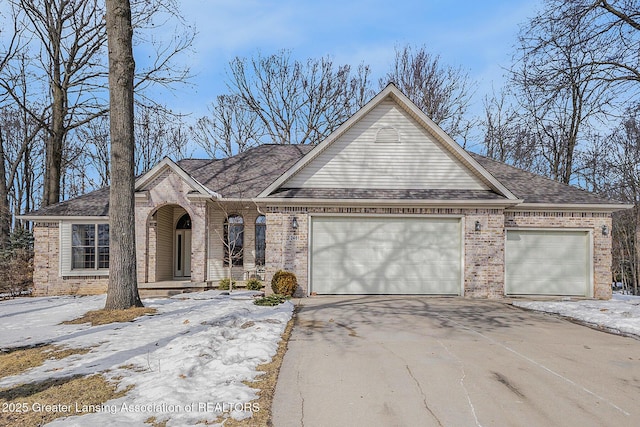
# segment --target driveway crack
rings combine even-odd
[[[464,382],[466,375],[466,371],[464,367],[462,360],[449,350],[442,342],[438,340],[438,342],[451,357],[455,359],[461,369],[462,375],[460,379],[460,384],[463,389],[473,416],[477,427],[481,427],[482,426],[479,421],[477,417],[476,411],[468,391]]]
[[[437,421],[438,425],[442,427],[443,425],[439,419],[431,409],[428,404],[426,395],[419,382],[409,367],[406,360],[395,352],[384,345],[385,344],[380,343],[382,348],[383,348],[387,351],[392,354],[399,359],[402,360],[408,373],[415,383],[421,394],[425,408],[433,418]]]
[[[301,406],[300,427],[304,427],[304,408],[305,400],[302,394],[302,390],[300,386],[300,372],[298,369],[297,378],[297,382],[298,390],[301,401]]]
[[[443,427],[443,425],[439,419],[431,409],[428,404],[426,396],[420,384],[407,364],[405,364],[405,366],[409,374],[414,381],[420,392],[423,399],[423,401],[424,405],[427,410],[437,422],[439,426]]]
[[[462,329],[481,337],[487,341],[500,347],[512,353],[539,368],[577,388],[599,400],[606,403],[626,416],[630,416],[631,414],[608,399],[603,396],[598,394],[582,385],[568,378],[546,366],[508,346],[472,328],[450,319],[446,319],[461,329]]]

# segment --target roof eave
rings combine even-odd
[[[375,206],[417,206],[440,207],[457,207],[462,208],[466,207],[477,208],[481,207],[498,208],[505,208],[520,204],[522,200],[512,200],[508,199],[498,200],[449,200],[427,199],[326,199],[304,198],[291,198],[259,197],[252,200],[257,204],[262,205],[285,205],[308,206],[354,206],[358,205]]]
[[[596,204],[592,203],[578,204],[541,203],[540,203],[522,203],[507,210],[514,211],[524,210],[529,211],[562,211],[585,212],[595,212],[610,213],[627,209],[633,208],[634,205],[612,203],[610,204]]]
[[[16,218],[22,220],[37,222],[50,222],[70,220],[105,221],[110,218],[107,216],[102,216],[72,215],[65,216],[61,215],[30,215],[26,214],[24,215],[17,215]]]

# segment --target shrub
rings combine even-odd
[[[255,278],[251,278],[246,282],[246,286],[248,290],[253,290],[257,291],[261,290],[263,286],[261,281]]]
[[[275,306],[283,303],[289,299],[290,297],[284,295],[276,294],[271,294],[273,295],[266,296],[255,300],[254,303],[255,305],[264,306]]]
[[[230,288],[230,283],[235,289],[236,284],[236,280],[232,281],[228,278],[223,278],[225,279],[221,279],[218,284],[218,289],[221,290],[229,290]]]
[[[32,276],[33,274],[33,236],[30,231],[18,227],[10,236],[9,241],[5,249],[0,252],[0,294],[10,297],[19,296],[29,291],[33,284]]]
[[[280,270],[278,270],[274,275],[271,282],[272,289],[275,294],[279,294],[287,296],[292,297],[297,288],[297,278],[295,274],[291,272]]]

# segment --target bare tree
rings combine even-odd
[[[578,42],[583,50],[590,51],[596,46],[601,50],[602,55],[595,55],[584,65],[588,67],[597,67],[601,72],[599,78],[611,83],[631,83],[635,85],[640,81],[640,59],[637,54],[638,46],[640,39],[640,8],[637,1],[631,0],[546,0],[542,17],[554,23],[554,30],[558,36],[562,37],[571,31],[576,22],[582,27],[583,38]]]
[[[199,118],[192,129],[195,140],[211,158],[225,158],[245,151],[260,144],[262,138],[261,127],[258,121],[258,115],[253,112],[239,95],[219,95],[214,103],[209,106],[210,115]]]
[[[169,156],[176,160],[184,159],[187,149],[188,135],[181,117],[158,105],[153,106],[137,105],[135,119],[135,132],[136,148],[135,152],[136,176],[149,170],[163,158]]]
[[[547,10],[530,20],[519,35],[519,46],[511,72],[511,78],[523,108],[538,141],[538,152],[546,162],[545,174],[553,179],[566,183],[571,182],[575,169],[576,152],[595,122],[606,117],[611,110],[616,95],[607,84],[600,79],[601,72],[592,59],[601,55],[603,47],[596,45],[584,50],[585,33],[582,20],[563,21],[562,30],[557,30],[558,24],[555,10]]]
[[[633,279],[634,293],[638,294],[640,271],[640,170],[638,166],[640,162],[640,106],[636,106],[627,110],[626,117],[610,137],[610,174],[610,194],[615,197],[634,205],[634,210],[618,217],[622,220],[617,227],[619,232],[617,237],[628,240],[618,242],[619,247],[625,249],[621,254],[628,257],[617,260],[618,264],[634,266]]]
[[[637,241],[637,229],[638,206],[633,209],[617,212],[613,215],[612,240],[612,272],[614,276],[614,280],[621,283],[624,290],[639,296],[640,294],[638,275],[638,258],[636,249]]]
[[[293,144],[314,144],[320,142],[368,101],[372,94],[369,84],[369,68],[361,65],[354,72],[349,65],[335,66],[331,58],[309,59],[305,62],[292,59],[290,51],[283,50],[267,57],[259,55],[250,59],[237,57],[229,63],[228,95],[219,97],[211,107],[211,117],[199,119],[194,132],[200,145],[208,146],[207,151],[215,156],[235,154],[252,146],[264,143]]]
[[[105,309],[125,309],[135,306],[142,306],[137,287],[137,276],[135,234],[135,222],[130,219],[135,218],[134,187],[135,183],[134,164],[134,86],[135,64],[133,54],[133,29],[131,19],[131,8],[129,0],[106,0],[106,29],[108,37],[109,53],[110,134],[111,138],[111,163],[112,177],[110,189],[109,212],[109,230],[110,246],[109,279]]]
[[[188,146],[190,135],[183,121],[181,116],[174,114],[161,106],[150,106],[138,104],[135,109],[135,176],[141,175],[167,156],[175,160],[179,160],[189,155]],[[86,185],[91,188],[101,188],[110,184],[110,147],[109,124],[107,117],[100,117],[75,132],[75,137],[70,140],[69,146],[78,150],[80,155],[75,159],[77,163],[68,165],[67,172],[73,175],[77,171],[78,175],[86,180]],[[68,159],[69,163],[74,159],[73,153],[69,153]],[[95,171],[95,174],[86,174],[87,170]]]
[[[77,139],[84,142],[84,150],[85,156],[84,165],[97,173],[97,181],[88,183],[91,187],[101,188],[109,185],[110,181],[110,146],[109,123],[108,117],[102,116],[82,127],[77,133]],[[91,179],[90,174],[86,174],[88,179]]]
[[[20,12],[21,25],[29,30],[32,39],[38,43],[30,53],[34,55],[29,65],[32,72],[43,81],[42,85],[31,85],[33,92],[25,97],[32,100],[43,88],[48,95],[44,114],[32,110],[23,102],[24,96],[10,84],[20,77],[21,68],[8,67],[3,86],[11,95],[14,101],[24,109],[47,130],[43,205],[57,203],[60,198],[60,185],[62,173],[62,156],[65,140],[70,131],[104,113],[106,103],[95,90],[104,71],[96,57],[102,50],[105,41],[102,3],[97,0],[48,1],[44,0],[12,0],[13,7]]]
[[[539,160],[536,148],[536,138],[529,128],[526,115],[523,115],[516,102],[510,102],[510,95],[504,91],[484,98],[485,118],[479,122],[480,127],[484,129],[483,143],[485,154],[489,157],[502,162],[508,163],[526,170],[535,171],[539,169]]]
[[[12,97],[14,101],[29,113],[47,131],[44,185],[42,204],[46,206],[60,201],[65,146],[70,133],[108,112],[107,94],[106,39],[103,2],[96,0],[10,0],[21,28],[28,33],[31,42],[23,48],[22,56],[29,61],[28,72],[31,91],[25,96],[17,90],[13,82],[20,78],[22,70],[11,63],[4,69],[0,84]],[[149,101],[142,91],[153,84],[168,86],[176,82],[182,82],[188,74],[188,68],[175,66],[175,57],[190,46],[194,33],[177,34],[168,42],[150,37],[143,29],[162,26],[156,21],[167,14],[179,17],[177,4],[170,0],[139,0],[133,5],[136,11],[134,27],[139,29],[137,43],[145,43],[145,47],[155,53],[149,55],[150,61],[143,66],[137,76],[135,85],[143,100]],[[33,105],[42,105],[44,109],[37,111],[32,109]],[[30,100],[29,104],[22,102],[23,97]],[[40,98],[39,104],[33,101]]]
[[[466,118],[472,95],[471,83],[468,74],[461,69],[442,64],[439,56],[430,54],[425,46],[415,47],[407,45],[402,48],[396,48],[394,62],[390,70],[379,82],[381,89],[391,81],[432,120],[454,139],[465,138],[472,125],[471,121]]]
[[[228,201],[218,198],[215,202],[217,209],[222,215],[224,219],[222,225],[222,229],[218,226],[213,226],[211,229],[219,241],[222,245],[224,251],[223,260],[223,267],[226,271],[225,278],[229,280],[229,291],[232,292],[234,287],[234,271],[235,267],[243,267],[245,260],[245,234],[244,230],[246,225],[242,213],[245,209],[243,203]]]
[[[18,52],[22,49],[21,42],[22,31],[15,9],[11,8],[10,23],[13,30],[7,43],[3,45],[0,54],[0,73],[14,63],[21,71],[15,80],[6,85],[0,87],[0,249],[4,249],[8,243],[12,227],[12,217],[14,213],[20,213],[20,209],[29,207],[29,195],[20,190],[18,183],[21,173],[27,176],[32,174],[30,163],[32,148],[41,128],[38,124],[22,111],[14,106],[14,102],[9,95],[8,87],[14,89],[18,87],[23,89],[27,87],[25,62]],[[30,102],[23,97],[22,102],[26,104]],[[23,205],[23,196],[27,203]]]

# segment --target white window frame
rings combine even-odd
[[[98,268],[99,262],[98,239],[98,234],[97,229],[99,225],[108,225],[109,221],[83,220],[79,219],[72,221],[62,221],[60,227],[60,270],[61,276],[108,276],[109,272],[109,268]],[[96,254],[95,263],[93,268],[84,268],[80,269],[72,267],[73,263],[72,247],[73,229],[73,225],[93,225],[96,229],[95,239],[94,243],[96,250]]]

